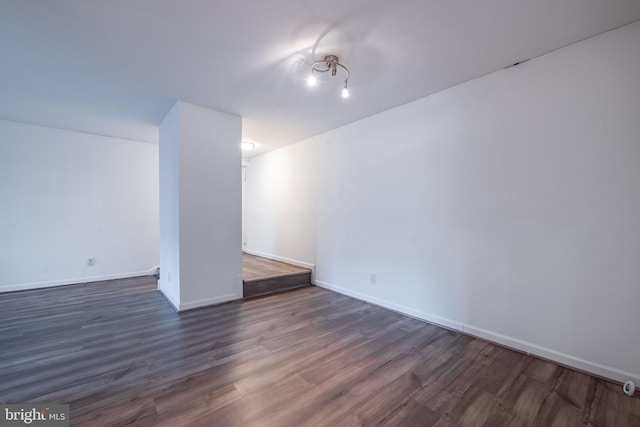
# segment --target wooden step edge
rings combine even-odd
[[[251,283],[260,281],[286,277],[298,275],[304,275],[311,274],[311,270],[307,270],[309,271],[303,271],[287,273],[278,274],[266,276],[262,276],[258,278],[254,278],[249,280],[244,280],[243,278],[243,284],[249,284]]]

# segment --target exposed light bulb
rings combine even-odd
[[[312,87],[316,85],[317,81],[317,78],[312,74],[307,78],[307,82],[308,86]]]
[[[349,91],[349,89],[345,86],[342,91],[341,96],[344,98],[348,98],[350,94]]]
[[[255,144],[253,142],[247,141],[242,141],[241,144],[241,149],[244,151],[250,151],[254,149],[255,148]]]

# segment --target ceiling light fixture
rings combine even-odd
[[[313,62],[311,66],[311,73],[307,80],[308,86],[313,86],[316,84],[317,80],[315,73],[322,73],[331,72],[331,76],[336,76],[339,67],[346,72],[346,77],[344,81],[344,85],[342,91],[342,98],[348,98],[349,96],[348,81],[350,77],[350,72],[348,68],[339,62],[338,56],[334,55],[326,55],[323,60]]]
[[[341,96],[344,98],[348,98],[349,96],[349,91],[346,80],[341,94]]]
[[[313,73],[313,69],[312,72],[309,76],[307,80],[307,84],[311,87],[313,87],[315,86],[317,82],[317,78],[316,77]]]
[[[252,142],[248,141],[242,141],[241,144],[241,149],[244,151],[249,151],[254,150],[255,146],[256,145]]]

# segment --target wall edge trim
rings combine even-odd
[[[400,313],[430,323],[466,334],[511,349],[551,361],[588,374],[621,383],[630,380],[640,384],[640,373],[634,373],[580,358],[495,332],[468,325],[449,319],[394,303],[375,297],[322,281],[316,279],[315,284],[320,287]]]
[[[82,284],[102,281],[154,275],[157,267],[147,270],[94,276],[64,279],[50,281],[30,282],[18,284],[0,285],[0,293],[47,288],[52,287],[72,285]]]
[[[242,297],[236,294],[228,294],[226,295],[193,301],[184,303],[181,302],[178,307],[178,312],[182,312],[188,310],[216,305],[228,302],[242,300]]]

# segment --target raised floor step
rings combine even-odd
[[[249,281],[244,281],[243,286],[244,290],[243,294],[244,298],[248,298],[265,295],[269,294],[311,285],[311,275],[310,271],[305,273],[294,273],[287,275]]]
[[[311,285],[311,270],[309,269],[278,261],[243,253],[243,298],[249,298],[256,297],[298,288]]]

